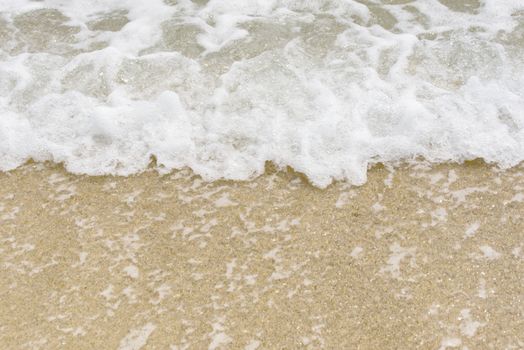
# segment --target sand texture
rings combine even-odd
[[[358,188],[339,182],[323,190],[311,186],[298,173],[268,170],[266,174],[249,182],[220,181],[208,184],[187,170],[162,176],[152,170],[132,177],[95,177],[72,175],[55,165],[31,163],[0,176],[0,349],[351,349],[524,349],[524,166],[504,171],[476,162],[463,165],[410,165],[392,171],[380,166],[370,170],[368,183]]]

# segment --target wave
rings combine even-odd
[[[110,174],[127,175],[145,170],[153,156],[160,170],[188,167],[209,181],[221,178],[243,180],[262,174],[267,161],[304,173],[315,186],[324,187],[337,178],[356,184],[364,184],[369,165],[423,157],[431,162],[461,161],[480,158],[507,168],[524,161],[524,3],[519,0],[387,0],[377,1],[329,0],[296,1],[292,0],[107,1],[87,0],[83,2],[0,0],[0,171],[13,169],[30,159],[63,162],[69,171],[91,175]]]

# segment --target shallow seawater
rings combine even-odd
[[[375,167],[370,170],[367,184],[357,187],[340,181],[322,190],[312,186],[298,173],[270,171],[251,181],[224,181],[206,182],[187,169],[162,176],[153,170],[127,177],[73,175],[57,165],[27,164],[0,176],[0,345],[12,349],[322,349],[521,349],[524,345],[524,310],[522,277],[524,273],[524,168],[520,166],[504,172],[479,162],[465,165],[442,165],[420,164],[394,168]]]
[[[253,0],[213,1],[166,0],[142,1],[40,1],[2,0],[0,4],[0,170],[14,169],[28,160],[63,162],[68,170],[76,173],[129,175],[146,169],[153,155],[161,171],[188,167],[206,179],[249,179],[262,174],[267,161],[302,172],[317,186],[324,187],[336,179],[345,179],[354,184],[365,183],[368,166],[380,162],[388,164],[420,157],[433,162],[458,161],[481,158],[507,168],[524,160],[524,2],[518,0],[372,0],[257,1]]]

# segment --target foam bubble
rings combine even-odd
[[[11,170],[29,159],[63,162],[69,171],[78,173],[128,175],[145,169],[154,155],[160,168],[166,170],[188,166],[206,179],[247,179],[263,173],[266,160],[305,173],[314,185],[325,187],[334,179],[344,179],[355,184],[365,183],[368,166],[378,162],[390,163],[422,157],[435,162],[482,158],[506,168],[524,161],[524,4],[520,1],[505,0],[421,1],[384,1],[366,5],[356,1],[320,0],[300,2],[290,0],[188,1],[91,0],[82,2],[1,0],[0,11],[0,170]]]

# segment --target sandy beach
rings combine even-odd
[[[72,175],[58,165],[29,163],[11,172],[0,173],[0,343],[3,349],[338,349],[524,349],[524,166],[504,171],[477,161],[462,165],[405,165],[393,170],[378,166],[370,170],[368,182],[361,188],[338,182],[323,190],[310,186],[300,174],[268,169],[264,175],[248,182],[221,181],[206,183],[186,169],[163,176],[152,170],[130,177],[95,177]]]

